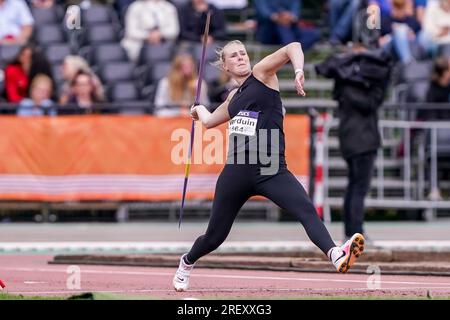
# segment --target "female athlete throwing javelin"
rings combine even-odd
[[[224,242],[230,231],[236,216],[242,206],[251,196],[258,195],[264,196],[294,216],[302,224],[311,240],[331,261],[338,272],[346,273],[364,249],[364,237],[360,234],[355,234],[341,246],[336,246],[327,230],[317,214],[314,206],[300,183],[287,168],[284,152],[285,146],[283,127],[283,109],[279,91],[279,84],[276,72],[285,64],[290,61],[295,69],[295,83],[298,95],[305,96],[303,67],[304,57],[300,43],[296,42],[291,43],[264,58],[252,68],[245,46],[239,41],[231,41],[219,51],[217,65],[232,76],[240,86],[231,92],[226,101],[211,114],[203,104],[191,107],[191,115],[194,120],[199,120],[207,128],[212,128],[230,120],[229,131],[230,136],[227,162],[217,181],[210,220],[205,234],[197,238],[190,251],[181,257],[179,267],[173,279],[173,285],[176,291],[188,290],[190,274],[197,260],[216,249]],[[268,164],[261,156],[262,151],[270,150],[271,158],[277,158],[276,163]]]

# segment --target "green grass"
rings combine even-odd
[[[99,293],[88,293],[90,292],[71,296],[27,296],[10,294],[4,293],[0,293],[0,300],[155,300],[159,298],[148,296],[131,296],[115,294]]]
[[[31,296],[15,295],[4,293],[0,293],[0,300],[64,300],[67,298],[63,297],[59,297],[41,296]]]

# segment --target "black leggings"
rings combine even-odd
[[[323,223],[319,218],[314,206],[303,187],[287,168],[283,167],[274,175],[260,175],[260,169],[257,165],[239,164],[227,164],[220,175],[217,182],[210,220],[205,234],[197,238],[186,258],[188,262],[193,263],[203,256],[217,249],[226,239],[239,210],[251,196],[260,195],[272,200],[277,205],[291,214],[301,222],[312,242],[326,254],[335,245]]]

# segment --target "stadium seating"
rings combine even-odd
[[[62,65],[60,64],[52,64],[52,74],[55,81],[58,84],[62,83],[64,81],[63,76],[61,71]]]
[[[135,101],[140,100],[138,88],[136,86],[133,81],[126,81],[122,82],[118,82],[113,85],[109,88],[108,93],[110,100],[116,102],[122,102],[126,105],[126,102],[131,102]]]
[[[103,43],[118,43],[119,37],[117,31],[111,24],[99,24],[92,26],[86,30],[86,43],[92,45]]]
[[[53,65],[57,65],[62,63],[65,57],[72,54],[72,50],[69,44],[65,43],[56,43],[58,44],[53,44],[48,46],[45,51],[46,56],[51,64]]]
[[[100,75],[102,79],[107,85],[114,84],[121,81],[132,81],[134,78],[134,65],[130,62],[111,62],[103,65],[100,69]]]
[[[170,69],[171,63],[169,62],[159,62],[151,67],[150,72],[150,80],[152,84],[155,84],[161,79],[167,75]]]
[[[217,59],[216,48],[215,46],[207,46],[205,50],[205,61],[208,62],[213,62]],[[195,56],[198,60],[201,56],[202,52],[202,45],[200,44],[198,44],[194,46],[193,55],[194,58]]]
[[[141,50],[138,65],[152,65],[161,62],[170,62],[173,56],[174,52],[175,45],[171,42],[166,42],[159,44],[145,44]]]
[[[56,24],[46,24],[48,25],[38,26],[35,31],[35,37],[38,44],[43,47],[46,47],[51,44],[60,43],[66,42],[67,40],[63,31],[60,25]]]
[[[128,58],[126,53],[122,46],[118,43],[109,43],[105,44],[99,44],[92,47],[92,54],[89,60],[92,65],[101,66],[107,63],[114,62],[128,62]]]
[[[0,67],[3,67],[13,59],[14,59],[20,50],[21,46],[19,45],[0,45]]]
[[[92,26],[98,24],[109,24],[118,23],[118,19],[114,11],[111,7],[104,5],[95,4],[86,9],[82,10],[82,22],[88,26]]]
[[[37,8],[33,6],[31,8],[32,17],[33,16],[35,20],[35,25],[40,26],[48,24],[55,24],[59,22],[60,22],[62,13],[62,8],[58,6],[56,6],[48,8]]]

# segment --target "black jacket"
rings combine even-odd
[[[355,155],[377,150],[381,145],[381,140],[379,132],[377,111],[379,106],[383,103],[391,68],[391,61],[389,56],[385,56],[381,51],[371,51],[363,53],[349,53],[332,56],[316,67],[317,73],[335,80],[335,86],[333,92],[333,98],[338,101],[339,129],[339,139],[341,151],[344,158],[349,158]]]
[[[207,14],[206,12],[198,13],[194,8],[191,1],[190,1],[179,8],[180,34],[178,39],[197,42],[201,42],[202,36],[204,32],[206,22]],[[216,40],[226,40],[226,27],[224,13],[213,5],[209,3],[209,9],[211,12],[211,18],[209,31],[209,35],[213,37]]]

